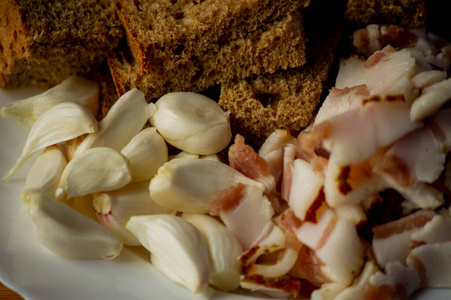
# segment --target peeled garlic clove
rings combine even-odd
[[[122,149],[121,153],[129,160],[132,177],[132,182],[140,182],[150,180],[157,172],[159,167],[168,161],[168,149],[166,143],[162,137],[157,132],[154,127],[144,129],[139,133]]]
[[[207,286],[210,274],[210,268],[208,258],[208,250],[204,239],[198,229],[188,222],[177,216],[163,215],[132,216],[125,227],[132,232],[146,249],[150,251],[152,264],[164,274],[174,281],[184,286],[194,293],[200,292]]]
[[[41,243],[48,249],[58,255],[64,257],[78,259],[112,259],[118,256],[122,249],[122,244],[121,239],[101,225],[93,221],[64,204],[54,199],[39,193],[30,193],[30,211],[34,232]]]
[[[177,158],[166,163],[159,169],[157,174],[150,182],[149,188],[152,199],[161,206],[178,211],[192,213],[207,213],[212,202],[227,189],[239,183],[254,186],[262,191],[265,189],[263,185],[247,177],[224,163],[212,160],[185,158]]]
[[[190,92],[175,92],[164,95],[154,104],[150,104],[150,107],[153,112],[150,118],[151,124],[156,127],[159,132],[168,143],[182,150],[197,154],[205,155],[217,153],[224,149],[230,141],[232,136],[230,126],[228,120],[228,113],[224,112],[220,106],[213,100],[203,95]]]
[[[32,126],[40,116],[44,112],[58,104],[64,102],[72,102],[77,103],[89,109],[95,117],[97,116],[99,108],[99,88],[97,83],[75,75],[69,77],[56,86],[40,94],[24,99],[12,102],[2,107],[0,111],[1,116],[14,121],[29,131]]]
[[[70,198],[76,196],[82,196],[93,193],[104,191],[109,191],[121,188],[128,184],[131,180],[131,176],[127,159],[120,153],[113,149],[105,147],[95,147],[87,150],[72,159],[68,164],[63,172],[59,186],[56,193],[57,199],[60,200],[64,198],[64,193]]]
[[[63,171],[67,164],[66,160],[63,154],[57,146],[51,146],[46,148],[42,154],[38,157],[28,173],[25,184],[24,190],[21,195],[24,204],[29,202],[30,192],[38,192],[51,197],[53,196],[58,186]]]
[[[96,120],[90,111],[86,108],[78,104],[70,102],[63,102],[46,111],[40,116],[31,129],[24,146],[23,150],[14,166],[11,169],[4,177],[4,179],[11,177],[26,161],[32,155],[38,151],[52,145],[67,141],[84,134],[94,132],[99,128]]]
[[[142,92],[135,88],[134,88],[121,96],[112,106],[105,117],[99,122],[99,130],[92,134],[88,135],[78,147],[75,152],[76,156],[87,149],[95,147],[109,147],[119,151],[137,134],[142,130],[149,117],[148,105]]]
[[[161,207],[151,199],[148,187],[149,181],[138,183],[131,183],[120,189],[109,192],[98,193],[94,194],[93,205],[100,223],[118,235],[122,237],[124,245],[129,246],[137,246],[141,245],[134,235],[124,227],[131,216],[157,214],[171,214],[176,212],[165,208]]]
[[[200,214],[191,214],[183,213],[182,218],[194,225],[199,230],[206,241],[209,255],[211,273],[209,283],[218,288],[225,291],[229,291],[234,290],[240,286],[240,278],[242,269],[242,265],[239,258],[243,251],[242,247],[234,235],[221,223],[212,217]]]

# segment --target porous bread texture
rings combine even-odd
[[[53,56],[59,56],[74,52],[97,51],[97,52],[110,50],[117,46],[118,42],[122,35],[122,31],[111,0],[52,0],[33,2],[22,0],[3,0],[2,7],[0,11],[0,31],[4,54],[8,60],[8,56],[21,58],[46,59]]]
[[[394,24],[410,28],[425,28],[427,24],[427,13],[428,9],[427,0],[349,0],[345,14],[345,20],[355,25],[360,26],[370,24]]]
[[[171,69],[167,69],[162,65],[152,65],[147,74],[140,74],[138,65],[134,60],[132,55],[128,53],[126,47],[116,53],[108,59],[111,71],[119,94],[123,94],[131,88],[136,87],[143,91],[149,101],[160,97],[168,92],[181,91],[188,91],[197,92],[235,78],[242,78],[261,73],[273,73],[280,68],[285,69],[302,65],[306,62],[305,51],[305,39],[301,11],[295,12],[250,33],[246,37],[231,41],[224,45],[217,51],[211,50],[206,52],[201,56],[196,57],[179,64]]]
[[[300,130],[308,125],[319,101],[322,90],[321,78],[315,73],[306,71],[300,72],[297,68],[284,71],[279,71],[274,74],[263,75],[259,75],[254,78],[229,82],[221,86],[221,93],[219,103],[222,108],[231,112],[231,122],[234,132],[238,132],[247,137],[258,139],[263,139],[267,137],[276,129],[287,129]]]
[[[111,0],[69,0],[65,1],[57,0],[31,2],[23,0],[2,0],[0,12],[0,81],[0,87],[14,87],[33,84],[45,88],[53,86],[72,74],[84,75],[89,73],[98,66],[117,45],[123,33]]]
[[[280,0],[276,1],[268,0],[223,0],[219,1],[211,0],[115,0],[116,11],[124,27],[130,49],[139,67],[141,74],[148,73],[150,64],[162,64],[167,69],[177,68],[180,64],[190,61],[195,57],[203,56],[206,50],[217,51],[231,40],[237,40],[256,30],[260,27],[300,8],[309,4],[310,0]]]

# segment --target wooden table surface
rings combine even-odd
[[[16,293],[12,291],[6,287],[0,282],[0,299],[5,300],[19,300],[24,299]]]

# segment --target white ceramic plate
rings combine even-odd
[[[149,261],[149,254],[143,248],[129,249],[124,249],[119,258],[110,261],[100,260],[71,260],[58,257],[43,247],[33,234],[30,217],[23,209],[20,196],[26,173],[34,159],[33,158],[8,182],[0,181],[0,280],[9,288],[16,291],[25,298],[34,300],[43,299],[81,299],[85,300],[92,299],[187,299],[257,299],[253,297],[211,291],[208,295],[193,295],[182,287],[172,282],[152,267]],[[0,118],[0,178],[6,173],[18,157],[24,144],[27,132],[14,122]],[[8,91],[0,90],[0,106],[5,104],[12,100],[24,98],[39,92],[35,89]],[[417,294],[412,298],[417,300],[432,299],[451,299],[451,290],[427,290]]]

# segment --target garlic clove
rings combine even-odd
[[[148,189],[149,181],[137,183],[131,183],[124,187],[110,192],[103,192],[94,194],[93,205],[99,221],[103,225],[118,235],[122,237],[124,245],[129,246],[137,246],[141,245],[134,235],[124,227],[130,218],[130,217],[138,215],[163,214],[173,214],[176,212],[160,206],[152,200]]]
[[[48,146],[36,160],[28,173],[25,184],[24,190],[21,195],[21,197],[24,203],[29,203],[30,192],[39,192],[52,198],[57,188],[63,171],[67,164],[66,160],[63,154],[57,146]],[[27,211],[28,207],[26,207]]]
[[[156,129],[152,127],[153,128],[145,128],[139,133],[122,149],[121,153],[129,160],[132,177],[132,182],[141,182],[150,180],[157,172],[159,167],[168,161],[168,150],[167,145],[163,138],[157,133]]]
[[[121,96],[112,106],[105,117],[99,122],[99,130],[89,135],[80,143],[75,152],[75,156],[79,154],[87,149],[95,147],[109,147],[119,151],[137,134],[142,130],[149,117],[148,105],[142,92],[135,88],[134,88]]]
[[[207,213],[212,202],[222,193],[229,188],[239,183],[253,186],[262,191],[265,189],[263,185],[249,178],[227,165],[218,161],[202,159],[182,158],[178,158],[169,161],[159,168],[157,175],[150,182],[149,188],[152,199],[161,206],[178,211],[192,213]]]
[[[183,213],[182,218],[194,225],[201,233],[207,244],[210,262],[210,269],[211,273],[209,283],[221,290],[228,291],[234,290],[239,287],[242,265],[239,258],[243,251],[242,247],[234,235],[220,222],[210,216],[201,214],[193,214]]]
[[[97,116],[99,108],[99,88],[97,83],[86,79],[82,77],[74,75],[69,77],[56,86],[42,93],[25,99],[14,101],[2,107],[0,111],[1,116],[14,121],[29,131],[33,125],[42,113],[62,102],[72,102],[77,103],[89,109],[94,116]]]
[[[182,150],[197,154],[205,155],[217,153],[224,149],[230,142],[232,135],[227,113],[213,100],[203,95],[190,92],[173,92],[163,96],[154,104],[150,104],[151,115],[150,120],[151,124],[156,127],[159,132],[168,143]]]
[[[124,156],[114,149],[105,147],[95,147],[87,150],[75,157],[69,162],[64,170],[57,190],[55,196],[59,200],[76,196],[82,196],[93,193],[104,191],[109,191],[121,188],[128,184],[131,180],[131,175],[129,170],[128,161]]]
[[[37,193],[31,193],[29,206],[34,231],[38,239],[47,249],[60,256],[68,258],[81,259],[112,259],[118,256],[122,249],[122,243],[120,238],[101,225],[93,221],[64,204],[50,197]]]
[[[193,293],[201,292],[206,288],[210,275],[210,267],[208,259],[208,250],[204,239],[198,229],[188,222],[179,217],[171,215],[162,214],[158,215],[132,216],[125,227],[131,231],[145,248],[150,251],[152,264],[159,270],[175,282],[184,286]]]
[[[91,112],[86,108],[78,104],[70,102],[63,102],[46,111],[40,116],[31,129],[24,146],[23,150],[15,164],[3,178],[4,179],[10,178],[26,161],[29,157],[40,150],[52,145],[67,141],[84,134],[93,132],[98,129],[98,124]]]

